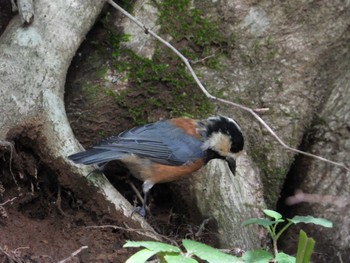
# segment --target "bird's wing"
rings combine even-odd
[[[171,165],[180,165],[190,161],[194,161],[203,156],[200,146],[203,144],[198,138],[191,136],[173,125],[168,121],[161,121],[158,122],[137,127],[122,133],[117,136],[113,136],[106,139],[100,143],[92,147],[92,149],[106,151],[111,154],[134,154],[140,157],[151,159],[153,161],[159,163]]]

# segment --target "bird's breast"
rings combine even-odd
[[[201,168],[204,164],[204,163],[203,159],[197,159],[196,161],[187,163],[183,165],[179,166],[172,166],[155,163],[152,164],[149,170],[144,173],[147,180],[151,181],[153,183],[164,183],[173,181],[181,179],[186,176],[196,171]]]

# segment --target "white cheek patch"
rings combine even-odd
[[[231,144],[231,140],[229,136],[221,133],[216,132],[218,133],[213,133],[207,141],[206,140],[202,147],[203,150],[211,149],[215,151],[219,154],[224,157],[228,156],[230,153]]]

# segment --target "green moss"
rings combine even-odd
[[[87,99],[91,99],[95,98],[96,94],[100,92],[99,90],[99,86],[95,84],[93,84],[89,82],[88,82],[83,86],[82,87],[82,91]]]
[[[275,143],[270,143],[264,142],[264,144],[260,144],[256,142],[254,145],[254,150],[249,153],[253,160],[258,166],[263,173],[262,180],[264,192],[264,196],[267,207],[272,209],[276,209],[276,204],[279,199],[279,194],[282,188],[285,178],[285,177],[288,172],[288,169],[284,164],[281,168],[280,164],[274,163],[272,159],[267,159],[267,153],[275,151],[276,145]]]
[[[121,107],[126,108],[133,120],[134,124],[141,124],[147,121],[147,116],[152,109],[164,109],[169,112],[171,116],[184,116],[201,117],[207,115],[214,110],[212,105],[201,92],[196,85],[192,77],[187,71],[181,60],[169,50],[165,49],[161,46],[158,47],[152,59],[140,57],[131,50],[121,44],[128,40],[130,36],[124,35],[117,35],[112,31],[107,29],[108,35],[107,42],[112,49],[113,64],[116,70],[124,75],[130,86],[127,90],[117,93],[111,90],[102,90],[108,96],[112,96],[117,104]]]
[[[163,45],[159,43],[152,59],[140,57],[122,44],[130,39],[129,35],[116,33],[115,29],[110,20],[108,13],[102,21],[104,32],[104,42],[95,44],[96,48],[99,53],[107,56],[116,71],[120,73],[121,81],[127,81],[129,87],[125,90],[116,92],[112,89],[101,87],[88,88],[89,93],[98,92],[113,98],[118,107],[123,108],[136,125],[147,122],[150,115],[159,110],[167,112],[164,116],[174,117],[179,116],[186,116],[198,118],[205,117],[213,112],[214,106],[202,93],[183,63],[174,53]],[[190,0],[165,0],[152,2],[159,10],[159,22],[162,26],[163,33],[171,35],[173,39],[172,43],[189,59],[193,61],[199,60],[208,67],[219,68],[218,55],[224,51],[228,44],[228,40],[224,38],[218,29],[217,24],[206,18],[201,10],[192,7]],[[107,72],[107,68],[102,66],[95,75],[101,78]]]
[[[173,44],[189,59],[195,61],[205,58],[204,63],[211,68],[216,68],[219,63],[218,60],[218,56],[227,46],[228,40],[221,34],[217,23],[205,18],[203,11],[197,8],[192,7],[190,0],[165,0],[161,1],[153,1],[154,5],[159,9],[159,18],[158,22],[162,25],[162,32],[169,35],[173,38]],[[213,57],[212,55],[216,53]]]
[[[108,69],[107,66],[101,66],[95,73],[96,77],[99,78],[103,78],[106,74]]]

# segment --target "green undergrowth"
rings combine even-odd
[[[126,262],[129,263],[145,263],[151,258],[157,257],[160,263],[177,263],[181,262],[192,263],[204,262],[213,263],[239,263],[250,263],[254,262],[258,263],[269,263],[273,262],[284,263],[307,263],[311,262],[311,258],[315,245],[315,240],[307,235],[303,230],[300,230],[298,242],[295,256],[286,254],[278,249],[277,242],[281,235],[290,227],[297,224],[312,224],[328,228],[334,227],[331,221],[321,218],[317,218],[310,216],[296,216],[290,219],[283,219],[281,214],[272,210],[264,209],[265,218],[250,218],[242,223],[243,226],[248,226],[254,224],[258,225],[265,230],[272,240],[273,251],[265,250],[261,248],[245,251],[239,257],[224,253],[217,249],[196,241],[184,239],[181,247],[159,242],[151,241],[127,241],[123,246],[129,248],[139,248],[139,251],[132,255]],[[283,225],[282,229],[277,227]]]

